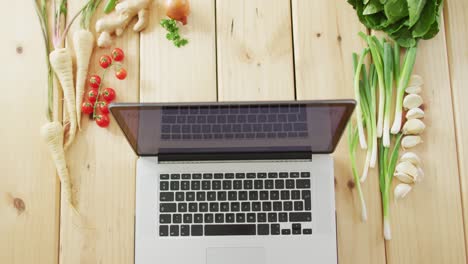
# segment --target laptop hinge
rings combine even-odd
[[[239,153],[202,153],[192,154],[182,153],[158,154],[158,162],[182,162],[205,161],[237,161],[254,160],[258,161],[267,160],[311,160],[312,156],[312,152],[306,151],[302,152],[267,152],[257,153],[253,152]]]

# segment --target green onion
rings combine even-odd
[[[396,104],[394,120],[391,130],[391,134],[396,134],[400,132],[401,127],[402,115],[402,109],[403,97],[409,81],[410,77],[412,73],[416,58],[417,46],[407,49],[404,60],[403,64],[403,68],[399,74],[397,90]]]
[[[356,150],[358,139],[358,133],[357,128],[353,126],[352,122],[348,123],[347,133],[348,145],[353,178],[358,194],[361,206],[361,218],[363,222],[367,221],[367,212],[366,205],[363,194],[356,165]]]
[[[117,0],[108,0],[104,8],[104,13],[108,14],[114,10],[116,6],[117,2]]]
[[[357,102],[356,109],[357,125],[360,145],[362,149],[366,149],[367,147],[364,131],[363,126],[364,128],[362,117],[363,119],[363,111],[359,94],[360,94],[360,87],[359,83],[360,79],[362,66],[364,62],[364,59],[369,50],[368,49],[364,49],[361,55],[357,61],[357,55],[353,53],[354,67],[354,89],[355,97]]]
[[[394,74],[393,49],[390,43],[386,42],[384,44],[383,66],[384,74],[385,104],[384,111],[383,136],[382,134],[384,148],[390,146],[390,120],[393,92],[393,80]]]

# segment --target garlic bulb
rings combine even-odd
[[[425,114],[425,113],[422,109],[418,108],[412,108],[407,112],[406,117],[407,120],[413,119],[417,119],[424,118]]]
[[[407,109],[417,108],[421,106],[423,102],[422,97],[416,94],[408,94],[408,95],[404,97],[403,104],[404,108]]]
[[[401,142],[401,146],[404,148],[402,149],[406,149],[414,147],[423,142],[420,136],[404,136]]]
[[[415,153],[411,152],[406,152],[400,157],[400,161],[403,162],[403,161],[407,161],[413,164],[413,165],[418,167],[421,166],[421,161],[420,159]]]
[[[411,94],[417,94],[421,93],[422,89],[421,86],[410,86],[405,89],[405,91],[406,93]]]
[[[394,190],[394,198],[397,199],[401,199],[405,197],[411,190],[413,188],[409,185],[404,183],[401,183],[396,186]]]
[[[405,123],[402,129],[403,134],[406,135],[416,135],[420,134],[424,131],[425,127],[425,125],[421,120],[417,119],[411,119],[406,122]]]

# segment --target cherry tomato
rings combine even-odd
[[[105,88],[102,93],[102,95],[104,99],[106,102],[110,102],[114,100],[116,96],[114,89],[110,88]]]
[[[99,87],[101,83],[101,78],[97,75],[92,75],[89,79],[89,85],[93,88],[99,88]]]
[[[99,114],[101,115],[97,115],[95,121],[98,126],[103,127],[107,127],[109,125],[110,121],[110,120],[107,114]]]
[[[116,78],[120,79],[118,80],[123,80],[125,79],[127,75],[127,71],[123,68],[121,68],[117,70],[115,74]]]
[[[105,69],[106,68],[107,68],[112,64],[112,60],[110,56],[106,55],[104,55],[100,57],[99,62],[100,66]]]
[[[123,60],[125,56],[123,50],[119,48],[116,48],[112,50],[111,54],[114,61],[118,61],[119,62]]]
[[[82,106],[81,107],[81,112],[85,114],[89,114],[93,113],[93,104],[92,104],[89,102],[83,102]]]
[[[93,88],[94,89],[90,89],[87,94],[89,102],[92,102],[90,103],[94,104],[94,102],[96,102],[98,95],[98,90]]]
[[[101,101],[97,103],[98,105],[98,109],[99,109],[101,113],[106,114],[110,113],[109,112],[108,105],[108,103],[104,101]]]

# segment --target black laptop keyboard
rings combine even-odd
[[[311,204],[311,185],[310,172],[275,172],[265,173],[208,173],[178,174],[160,174],[159,211],[159,237],[197,236],[229,236],[252,235],[312,235],[311,223],[312,219]]]
[[[247,139],[297,138],[308,138],[307,115],[306,109],[300,105],[281,106],[269,105],[260,106],[254,105],[247,107],[241,107],[234,105],[229,106],[219,106],[167,107],[163,108],[162,114],[161,139],[166,140],[188,140]]]

